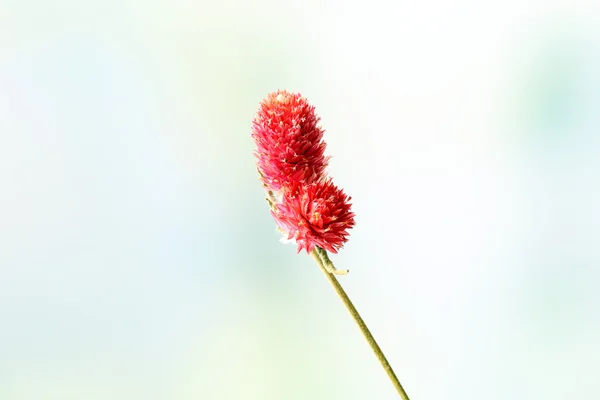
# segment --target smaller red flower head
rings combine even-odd
[[[309,254],[317,246],[336,254],[346,241],[347,242],[349,234],[347,230],[355,225],[354,214],[351,210],[350,197],[332,183],[331,179],[324,181],[319,181],[308,184],[294,185],[284,192],[282,202],[277,205],[277,209],[271,212],[279,228],[288,234],[287,240],[295,239],[298,246],[298,253],[304,248]]]
[[[323,179],[324,174],[329,158],[324,156],[326,144],[323,140],[324,130],[317,125],[320,119],[315,113],[314,109],[302,95],[280,90],[268,95],[261,103],[252,127],[252,134],[257,146],[255,153],[258,168],[264,184],[269,190],[278,191],[294,182],[303,182],[308,183]]]

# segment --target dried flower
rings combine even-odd
[[[277,205],[275,210],[271,212],[279,228],[286,233],[288,241],[294,239],[298,246],[298,253],[304,248],[309,253],[317,246],[335,253],[339,250],[348,239],[349,235],[347,231],[355,225],[354,218],[354,213],[350,211],[351,206],[349,197],[329,180],[307,184],[293,185],[284,192],[282,202]]]
[[[326,144],[323,140],[323,134],[324,130],[317,125],[320,119],[315,113],[314,109],[302,95],[280,90],[270,94],[262,102],[253,123],[252,134],[257,146],[255,153],[258,168],[265,187],[269,190],[277,192],[295,182],[310,183],[324,179],[325,171],[329,158],[324,156]]]

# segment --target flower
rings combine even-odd
[[[324,131],[318,124],[320,120],[314,109],[302,95],[279,90],[268,95],[261,103],[252,124],[252,136],[256,144],[255,154],[260,177],[269,194],[267,199],[271,207],[271,212],[279,228],[289,241],[294,241],[298,246],[298,253],[304,248],[309,254],[317,246],[336,254],[348,239],[348,230],[354,226],[354,213],[350,211],[350,198],[328,178],[325,171],[329,158],[324,155],[326,144],[323,140]]]
[[[320,119],[306,99],[299,94],[294,94],[283,90],[279,90],[268,95],[261,103],[256,116],[253,121],[252,134],[257,146],[254,154],[257,158],[257,164],[261,178],[266,188],[272,191],[277,192],[295,182],[310,183],[324,179],[325,171],[329,158],[324,156],[326,144],[323,140],[324,130],[317,125]]]
[[[347,230],[355,226],[354,214],[351,210],[350,198],[329,179],[322,181],[318,181],[307,184],[295,184],[283,193],[282,202],[276,205],[276,209],[271,212],[279,228],[286,233],[288,241],[294,239],[298,246],[298,253],[304,248],[309,253],[317,246],[336,254],[346,241],[347,242],[349,234]]]

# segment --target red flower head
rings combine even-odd
[[[252,135],[257,145],[255,153],[258,168],[263,182],[268,189],[276,192],[294,182],[300,182],[309,183],[323,179],[325,171],[329,158],[324,156],[326,144],[322,139],[324,130],[316,125],[320,119],[315,113],[314,109],[302,95],[280,90],[270,94],[262,102],[253,123]]]
[[[308,184],[295,185],[284,192],[282,202],[276,206],[276,210],[271,212],[279,228],[288,234],[287,240],[295,239],[298,246],[298,252],[304,248],[309,254],[316,245],[335,254],[349,238],[347,230],[355,226],[354,213],[350,211],[351,206],[349,202],[351,198],[344,193],[342,189],[337,188],[330,179],[325,181],[319,181]]]

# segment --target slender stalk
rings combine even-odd
[[[410,400],[388,361],[363,320],[346,293],[336,278],[332,273],[328,272],[316,248],[311,253],[312,256],[333,287],[335,291],[344,304],[356,323],[378,359],[398,393],[403,400]]]

